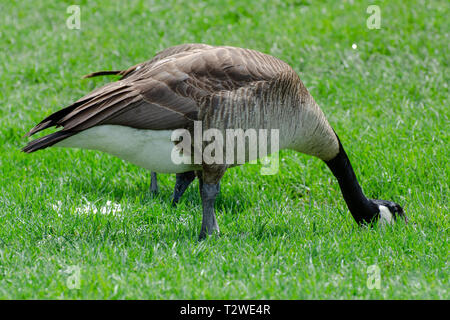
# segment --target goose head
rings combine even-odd
[[[398,220],[399,218],[404,220],[406,224],[408,221],[403,209],[400,205],[394,202],[385,200],[371,199],[370,201],[378,207],[378,221],[383,224],[391,224]]]

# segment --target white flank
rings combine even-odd
[[[162,173],[180,173],[199,169],[199,166],[184,164],[174,164],[171,158],[171,153],[175,143],[171,141],[172,130],[146,130],[117,125],[102,125],[87,129],[56,144],[55,147],[66,147],[97,150],[111,154],[136,165],[155,172]]]

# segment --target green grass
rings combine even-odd
[[[381,299],[448,299],[449,207],[449,5],[448,1],[376,1],[381,9],[381,30],[368,30],[366,7],[374,1],[189,1],[39,1],[1,1],[0,9],[0,178],[0,298],[189,299]],[[174,175],[159,175],[160,195],[149,195],[150,173],[106,154],[89,151],[50,149],[32,154],[20,153],[27,140],[22,136],[39,120],[106,82],[107,78],[81,80],[82,75],[98,70],[124,68],[146,60],[164,47],[189,42],[231,45],[252,48],[277,56],[292,65],[323,110],[344,144],[365,192],[370,197],[396,201],[404,206],[411,223],[371,229],[357,227],[346,207],[335,179],[320,160],[290,151],[283,151],[280,173],[273,176],[260,176],[257,164],[227,170],[216,206],[222,236],[197,243],[201,220],[201,208],[197,181],[186,193],[177,209],[170,208],[170,197],[174,183]],[[81,31],[66,28],[67,5],[81,4]],[[79,208],[93,202],[99,211],[109,200],[123,208],[118,214],[79,213]],[[367,267],[375,264],[381,269],[381,289],[367,288]],[[70,266],[80,267],[81,280],[80,289],[68,289],[65,270]]]

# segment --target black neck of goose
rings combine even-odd
[[[325,162],[337,179],[344,199],[350,211],[356,222],[360,224],[365,222],[369,223],[378,214],[378,206],[366,198],[359,184],[348,157],[339,140],[339,153],[332,159]]]

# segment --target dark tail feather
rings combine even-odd
[[[27,133],[26,132],[25,136],[30,136],[38,132],[50,127],[59,125],[56,123],[62,118],[71,112],[77,107],[83,103],[87,101],[88,100],[79,100],[73,104],[52,114],[44,119]]]
[[[58,142],[71,136],[77,133],[78,132],[68,131],[59,131],[37,139],[30,142],[23,148],[22,149],[23,152],[29,153],[42,149],[44,149],[53,145]]]
[[[82,77],[84,78],[88,78],[100,76],[109,75],[117,75],[121,73],[123,71],[100,71],[96,72],[93,72]]]

